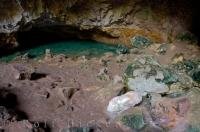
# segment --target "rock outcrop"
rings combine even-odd
[[[111,43],[121,43],[129,45],[130,44],[130,40],[133,36],[138,35],[147,36],[155,42],[166,41],[172,42],[178,34],[190,29],[192,26],[194,13],[194,4],[192,0],[189,1],[185,0],[174,0],[176,1],[168,0],[164,1],[160,0],[91,0],[19,0],[0,0],[0,47],[15,47],[18,45],[16,37],[16,33],[20,31],[26,31],[32,28],[40,28],[42,27],[56,32],[69,33],[73,33],[78,34],[78,37],[84,37],[77,33],[80,31],[86,31],[90,32],[89,37],[91,39]],[[50,27],[56,27],[57,31]]]

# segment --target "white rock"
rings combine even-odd
[[[50,49],[46,49],[45,52],[45,60],[47,60],[53,57],[52,56]]]
[[[169,89],[167,85],[161,82],[158,82],[154,79],[156,78],[152,76],[148,78],[147,78],[140,76],[138,77],[137,77],[133,79],[134,78],[129,78],[128,81],[128,88],[135,91],[141,93],[144,97],[148,92],[151,93],[164,93],[168,91],[169,91]]]
[[[116,115],[132,107],[133,107],[138,104],[142,101],[142,95],[141,97],[140,93],[132,91],[129,92],[123,95],[115,97],[112,99],[110,101],[108,105],[107,110],[110,113],[108,114],[115,115]]]

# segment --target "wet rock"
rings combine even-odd
[[[135,36],[131,39],[131,43],[133,47],[138,48],[142,48],[147,47],[153,43],[150,39],[143,36]]]
[[[141,97],[140,93],[135,92],[131,91],[132,92],[129,92],[123,95],[115,97],[112,99],[110,101],[107,108],[107,112],[112,115],[116,115],[132,107],[133,107],[138,104],[142,101],[142,95]]]
[[[145,125],[145,124],[142,113],[138,114],[140,113],[135,113],[137,114],[126,115],[122,117],[121,122],[125,125],[133,129],[140,130],[138,129],[142,129]]]
[[[128,54],[129,53],[129,49],[127,47],[120,45],[118,45],[118,48],[116,52],[118,53],[116,54]]]

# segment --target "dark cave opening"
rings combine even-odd
[[[121,49],[125,49],[125,45],[123,48],[121,45],[111,45],[107,43],[99,42],[92,39],[94,34],[97,34],[108,37],[112,37],[112,36],[97,29],[87,30],[79,30],[81,29],[75,27],[57,26],[45,26],[43,27],[36,27],[28,28],[28,30],[22,29],[15,34],[16,39],[19,44],[19,46],[13,49],[7,50],[4,51],[6,52],[1,52],[0,55],[0,60],[4,62],[9,62],[15,59],[16,58],[21,58],[26,57],[30,59],[34,59],[42,57],[45,55],[46,50],[50,50],[53,55],[59,54],[63,54],[66,56],[74,57],[85,56],[90,57],[95,56],[97,57],[102,55],[107,52],[113,52],[114,54],[120,51],[121,53]]]
[[[14,37],[16,38],[18,45],[16,48],[9,47],[7,46],[1,47],[2,51],[1,53],[0,51],[0,56],[4,56],[12,54],[16,52],[21,52],[37,47],[41,45],[61,42],[65,41],[78,40],[82,39],[85,40],[91,40],[92,32],[94,31],[82,31],[75,27],[57,26],[52,26],[36,27],[32,27],[29,29],[24,29],[28,27],[25,26],[24,28],[19,31],[15,33]]]
[[[89,36],[91,35],[87,32],[86,34],[84,31],[79,31],[77,28],[57,26],[53,26],[49,27],[48,26],[46,27],[34,27],[29,30],[25,31],[19,31],[16,36],[17,40],[20,45],[19,49],[24,50],[37,46],[48,43],[59,42],[68,40],[79,39],[79,35],[81,34],[86,36],[83,37]]]

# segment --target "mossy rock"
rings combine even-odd
[[[198,60],[186,60],[188,61],[181,62],[174,65],[173,68],[179,71],[183,71],[187,73],[186,74],[190,76],[193,80],[199,83],[200,83],[200,70],[199,65],[200,67],[200,61]]]
[[[143,115],[141,114],[132,114],[130,115],[126,115],[121,118],[121,122],[125,125],[133,129],[137,129],[138,130],[143,128],[145,124],[144,122]]]
[[[162,81],[163,83],[168,84],[172,84],[178,81],[178,76],[175,72],[170,69],[164,69],[163,71],[164,79]]]
[[[131,43],[134,48],[144,48],[149,46],[153,43],[150,39],[143,36],[135,36],[131,39]]]

